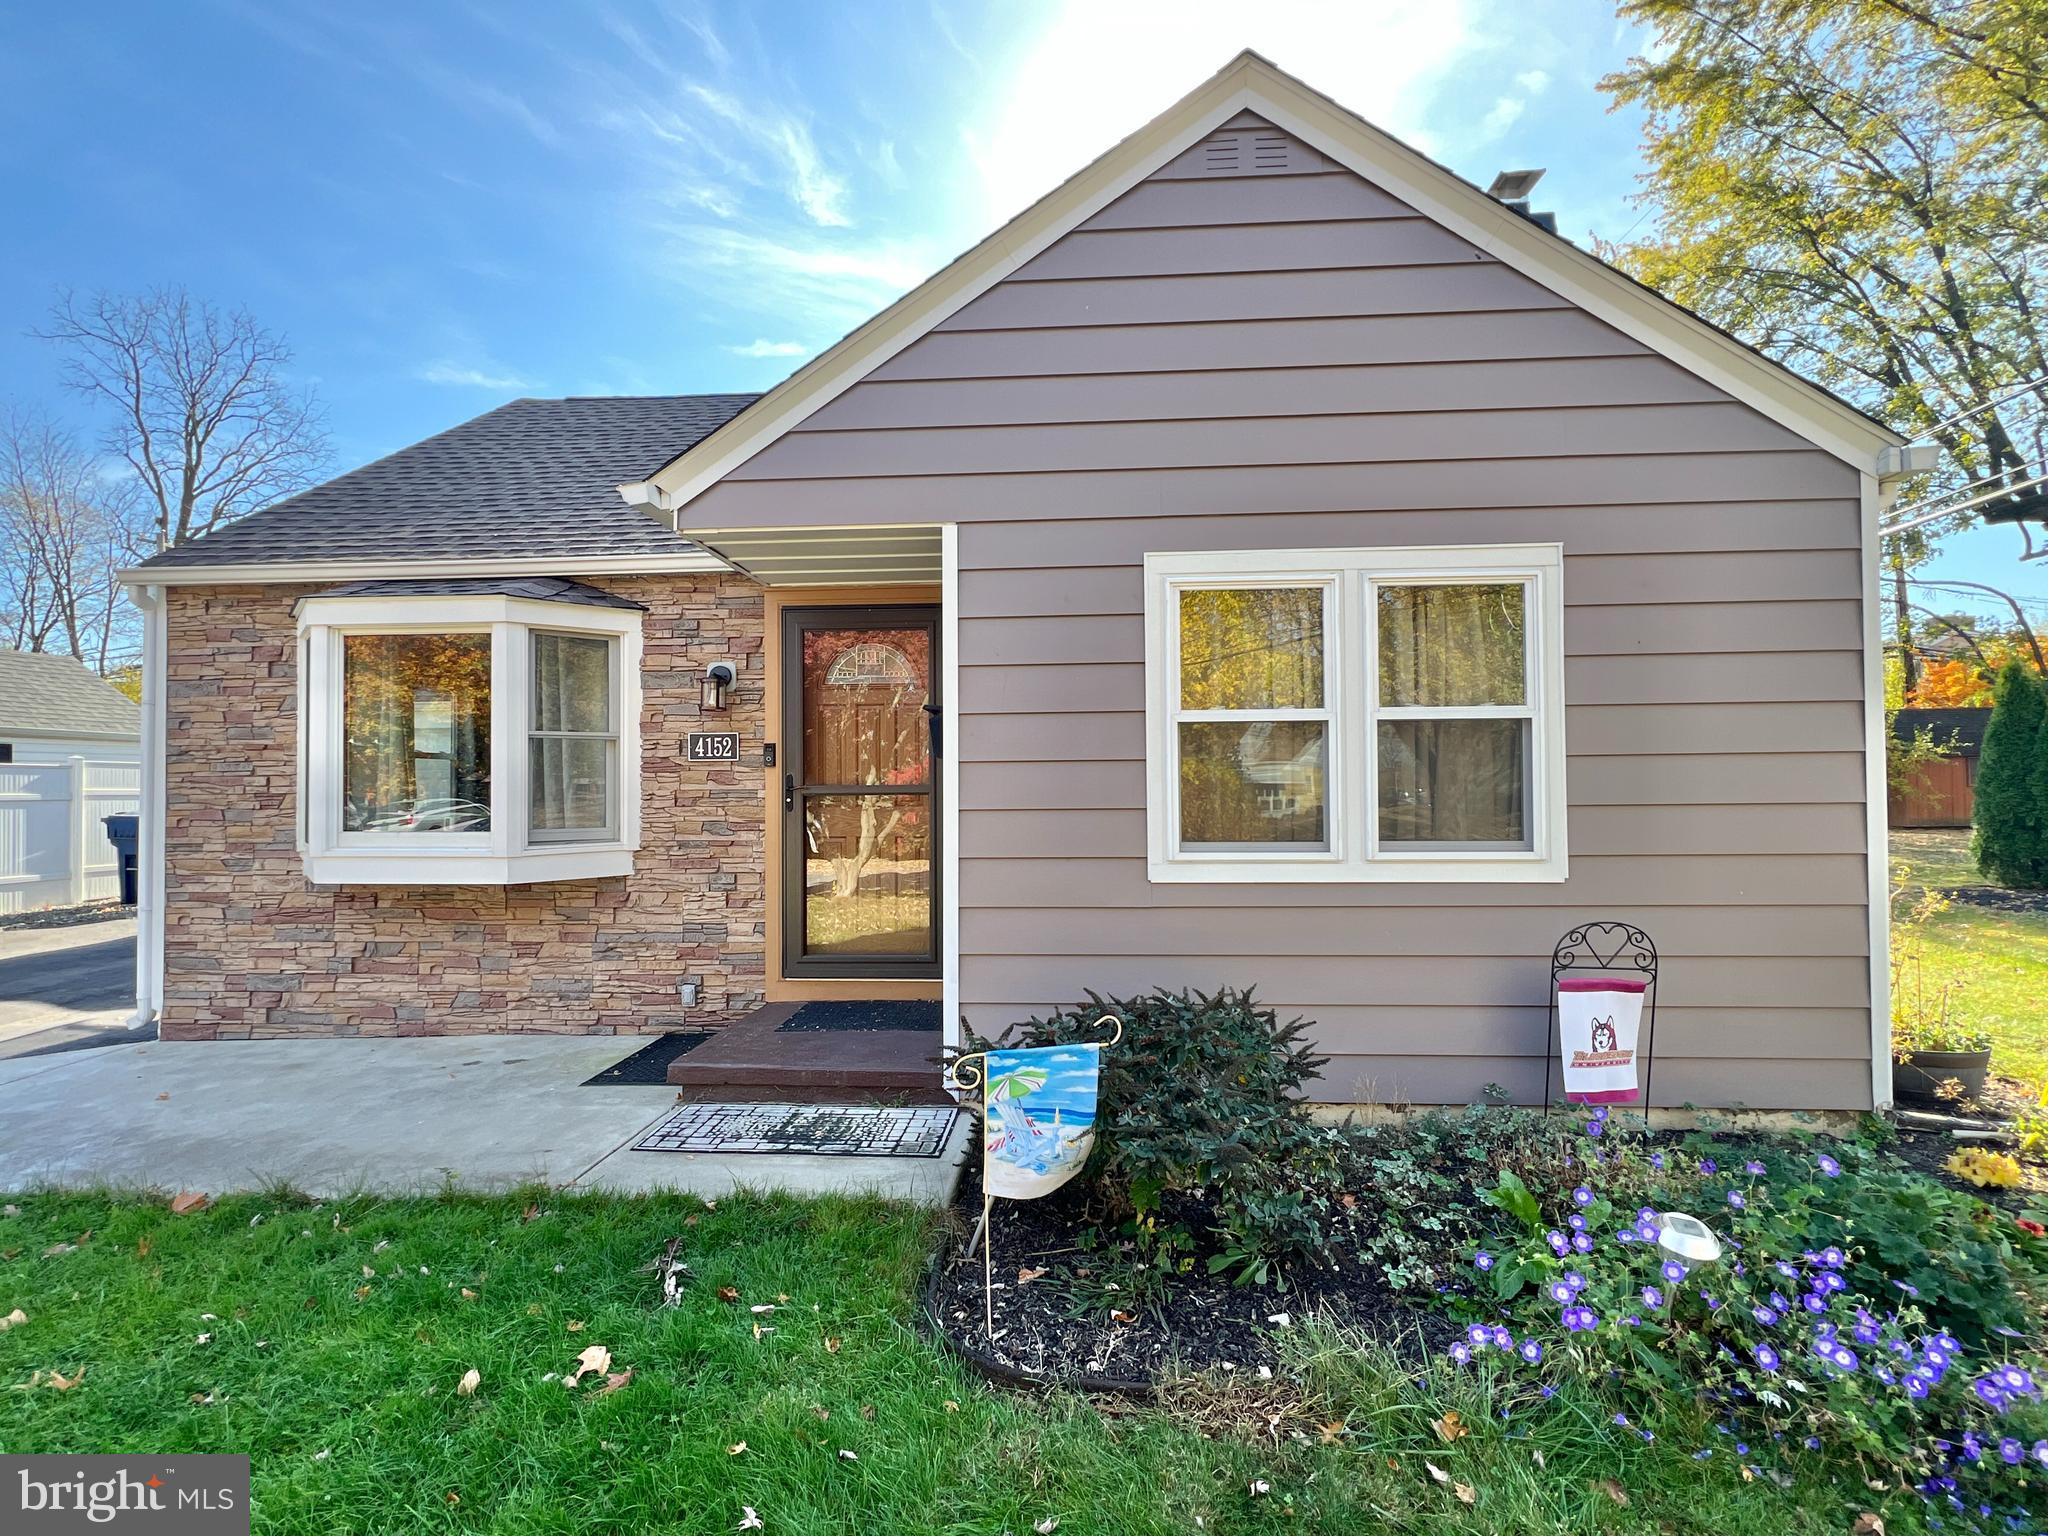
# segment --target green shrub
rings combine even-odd
[[[1086,1175],[1112,1223],[1157,1265],[1185,1271],[1207,1249],[1209,1267],[1247,1282],[1275,1280],[1289,1262],[1325,1263],[1330,1213],[1334,1207],[1333,1133],[1312,1123],[1299,1096],[1326,1064],[1303,1039],[1308,1023],[1298,1019],[1283,1023],[1247,991],[1171,992],[1162,989],[1142,997],[1106,1000],[1090,992],[1084,1004],[1019,1025],[1015,1045],[1039,1046],[1100,1040],[1095,1021],[1107,1012],[1124,1020],[1119,1046],[1104,1053],[1095,1149]]]
[[[1991,717],[1986,730],[1974,791],[1975,832],[1972,847],[1980,872],[2000,885],[2019,888],[2048,888],[2048,686],[2031,666],[2017,661],[2009,663],[1998,674]]]

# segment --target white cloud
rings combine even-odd
[[[1479,127],[1481,139],[1491,139],[1500,136],[1523,116],[1527,105],[1526,101],[1518,97],[1500,97],[1480,121]]]
[[[738,356],[753,358],[792,358],[808,355],[813,348],[803,343],[794,341],[774,341],[766,339],[758,339],[746,345],[728,344],[725,350]]]
[[[499,391],[530,389],[536,387],[533,381],[501,368],[470,366],[443,358],[422,367],[414,375],[421,381],[438,385]]]
[[[1516,74],[1515,82],[1526,92],[1532,95],[1540,94],[1545,91],[1550,83],[1550,77],[1547,71],[1540,69],[1532,69]]]
[[[746,230],[685,222],[662,232],[673,244],[676,277],[699,288],[708,274],[744,274],[744,293],[750,310],[801,327],[851,327],[923,280],[940,264],[924,246],[900,242],[848,243],[841,237],[802,231]]]
[[[805,122],[770,107],[754,107],[728,92],[700,83],[687,84],[685,91],[712,112],[739,129],[757,145],[778,156],[788,177],[788,193],[815,225],[841,228],[852,223],[843,206],[847,191],[845,181],[826,168]]]
[[[985,229],[1007,219],[1191,90],[1248,46],[1338,101],[1430,153],[1441,152],[1424,115],[1433,86],[1460,63],[1492,46],[1472,13],[1480,0],[1384,0],[1367,6],[1348,0],[1251,7],[1222,0],[1068,0],[1020,53],[988,119],[963,131],[966,146],[980,173],[983,208],[976,222]]]

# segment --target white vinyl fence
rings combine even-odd
[[[0,914],[119,898],[119,858],[107,837],[101,817],[138,813],[141,769],[137,763],[95,761],[75,756],[58,762],[0,764]]]

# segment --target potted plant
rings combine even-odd
[[[1926,1106],[1956,1108],[1982,1098],[1990,1065],[1992,1043],[1989,1034],[1960,1022],[1954,1015],[1963,984],[1949,977],[1930,982],[1925,974],[1924,929],[1929,920],[1949,907],[1948,899],[1939,891],[1925,890],[1901,913],[1902,890],[1895,889],[1891,989],[1894,1090],[1899,1099]]]

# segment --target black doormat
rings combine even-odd
[[[664,1086],[668,1083],[666,1073],[670,1063],[711,1038],[710,1031],[676,1031],[656,1035],[645,1045],[584,1082],[581,1086],[653,1085]]]
[[[813,1002],[804,1004],[778,1027],[778,1032],[846,1031],[937,1031],[940,1027],[940,1003],[932,1001],[862,1000]]]
[[[938,1158],[944,1150],[959,1111],[951,1107],[909,1107],[702,1103],[677,1107],[647,1129],[633,1145],[633,1151],[735,1154],[774,1154],[801,1153],[821,1156]]]

